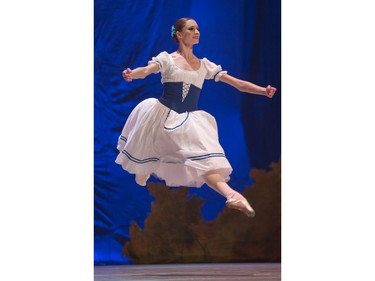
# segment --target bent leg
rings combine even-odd
[[[137,174],[136,173],[135,179],[136,183],[141,186],[146,186],[146,183],[148,179],[150,176],[151,175]]]

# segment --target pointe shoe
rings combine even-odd
[[[226,202],[226,206],[229,208],[235,209],[241,211],[251,218],[255,216],[255,212],[246,199],[244,200],[228,199]]]
[[[135,178],[136,183],[141,186],[146,186],[146,183],[150,176],[151,175],[139,175],[137,174]]]

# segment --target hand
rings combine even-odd
[[[122,72],[122,75],[125,80],[125,81],[130,82],[132,82],[132,78],[131,76],[132,70],[129,68],[128,68]]]
[[[267,98],[272,98],[275,93],[277,90],[277,89],[269,85],[266,87],[266,91],[265,96],[269,97]]]

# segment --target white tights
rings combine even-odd
[[[215,172],[209,172],[203,176],[207,185],[214,190],[223,196],[227,199],[243,200],[245,199],[241,194],[231,188],[225,181],[223,177],[219,174]],[[137,174],[135,179],[137,184],[141,185],[142,186],[146,186],[146,183],[149,177],[149,175],[147,175]]]
[[[224,179],[220,174],[214,172],[210,172],[206,174],[205,173],[204,177],[206,184],[214,190],[223,196],[228,200],[229,199],[242,200],[246,200],[241,194],[234,190],[226,183]]]

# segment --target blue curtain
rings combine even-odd
[[[117,155],[116,147],[119,134],[129,114],[136,104],[149,97],[160,97],[161,91],[160,74],[150,76],[143,80],[135,80],[131,83],[126,83],[120,74],[126,67],[133,68],[146,65],[148,60],[162,51],[173,52],[178,47],[170,38],[170,26],[178,19],[186,16],[194,18],[200,27],[201,36],[200,43],[194,47],[194,53],[199,57],[205,57],[221,66],[233,76],[264,86],[270,84],[278,88],[278,92],[273,99],[242,93],[222,82],[206,81],[203,87],[199,107],[215,116],[218,124],[220,141],[234,170],[229,184],[240,192],[253,182],[248,173],[253,168],[268,169],[270,163],[279,161],[281,152],[280,144],[281,128],[281,95],[280,0],[196,0],[178,1],[158,0],[154,1],[144,0],[133,1],[119,0],[95,0],[94,5],[94,181],[94,264],[115,264],[132,263],[129,259],[121,255],[122,248],[129,239],[130,222],[135,221],[141,228],[150,209],[153,198],[146,189],[138,186],[134,183],[134,176],[130,175],[114,162]],[[204,199],[202,214],[205,220],[212,220],[223,207],[226,200],[206,186],[199,189],[191,188],[190,192]]]

